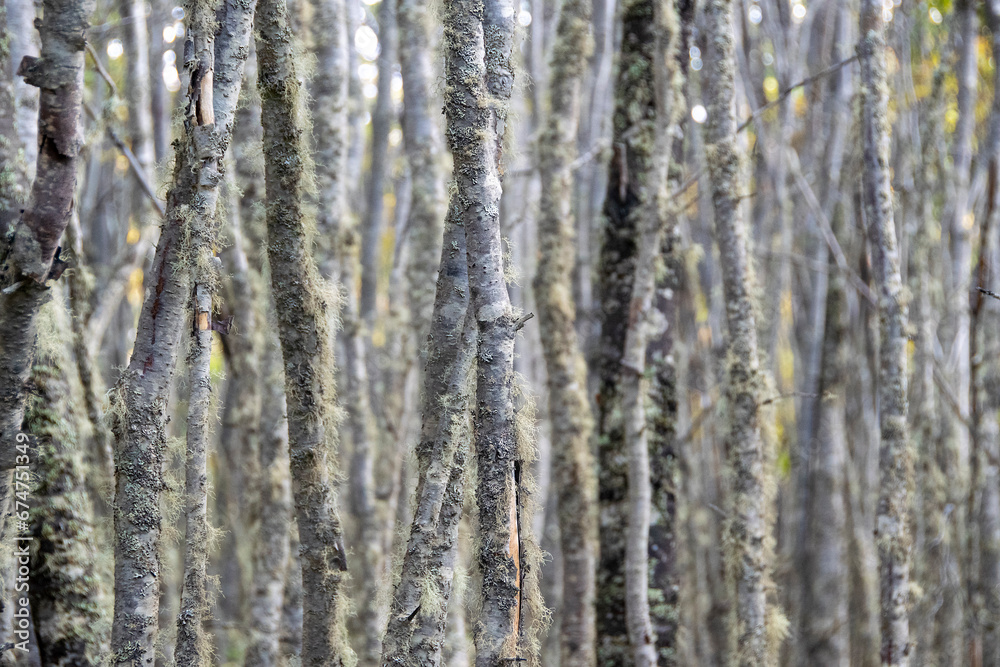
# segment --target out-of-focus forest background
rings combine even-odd
[[[1000,666],[1000,95],[1000,3],[990,0],[186,0],[0,0],[0,581],[0,662],[6,665],[347,665],[613,667],[661,665]]]

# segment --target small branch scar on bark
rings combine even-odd
[[[419,612],[422,606],[418,604],[416,608],[410,613],[406,619],[407,623],[411,622],[416,616]]]
[[[534,313],[528,313],[514,321],[514,331],[518,331],[522,329],[527,321],[534,317]]]

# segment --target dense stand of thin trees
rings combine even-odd
[[[1000,9],[994,1],[680,0],[149,0],[0,0],[0,665],[346,665],[415,667],[759,665],[1000,666],[1000,166]]]

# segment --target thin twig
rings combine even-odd
[[[984,288],[977,286],[977,290],[982,293],[995,299],[1000,300],[1000,294]]]
[[[851,268],[842,249],[833,232],[831,224],[817,197],[802,172],[797,152],[789,147],[788,152],[790,166],[797,185],[808,205],[816,217],[824,240],[831,251],[838,267],[847,277],[852,286],[872,305],[877,305],[877,300],[874,294],[865,282]]]
[[[118,90],[114,81],[104,66],[97,52],[89,42],[85,42],[85,47],[87,52],[91,57],[95,65],[96,70],[111,88],[113,95],[118,96]]]
[[[751,114],[737,129],[737,133],[741,132],[757,119],[760,115],[782,103],[794,90],[808,85],[822,78],[838,71],[844,67],[859,59],[859,55],[856,54],[848,58],[800,81],[790,86],[783,91],[772,101],[760,107]]]

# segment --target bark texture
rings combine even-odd
[[[761,431],[762,372],[759,363],[756,318],[751,298],[753,281],[749,255],[749,240],[740,201],[747,184],[742,175],[742,159],[737,146],[734,85],[735,65],[733,6],[729,0],[710,0],[706,6],[707,36],[706,70],[711,82],[707,92],[706,150],[715,218],[715,233],[720,255],[728,339],[726,394],[728,413],[726,447],[732,478],[729,509],[731,513],[726,530],[726,570],[735,603],[734,633],[737,641],[732,662],[743,666],[772,664],[767,598],[772,564],[769,547],[771,515],[766,477],[768,463]]]
[[[39,451],[31,461],[39,482],[31,494],[31,512],[33,537],[29,596],[41,664],[62,667],[85,667],[102,665],[109,637],[110,607],[96,565],[97,548],[93,511],[86,487],[82,443],[77,434],[82,417],[73,401],[69,380],[72,367],[65,333],[55,333],[40,347],[31,375],[33,390],[25,420],[25,429],[39,439]],[[59,303],[46,304],[40,316],[41,326],[50,332],[69,332],[68,316]],[[17,489],[27,488],[27,470],[17,472]]]
[[[187,421],[187,445],[185,471],[185,540],[183,585],[177,624],[176,660],[180,664],[198,666],[205,664],[209,654],[209,646],[203,625],[209,610],[207,596],[208,530],[207,504],[208,500],[207,456],[209,436],[208,427],[211,393],[210,365],[212,344],[212,293],[209,282],[210,276],[198,275],[192,300],[192,324],[188,362],[190,388]]]
[[[880,437],[879,460],[880,483],[875,532],[879,561],[882,665],[904,667],[910,662],[909,612],[911,539],[909,524],[912,491],[913,461],[907,430],[906,322],[907,306],[903,293],[892,205],[889,164],[888,90],[886,80],[885,29],[881,5],[871,0],[863,0],[860,14],[862,105],[864,213],[869,235],[879,310],[879,366],[878,389]]]
[[[545,129],[538,144],[541,181],[540,216],[538,226],[539,266],[533,284],[548,378],[549,410],[552,424],[553,476],[556,487],[563,567],[563,580],[560,635],[560,664],[564,667],[588,667],[596,664],[595,583],[597,548],[597,520],[595,463],[591,448],[593,420],[587,395],[586,364],[576,336],[576,307],[572,293],[576,232],[572,206],[572,163],[576,156],[576,140],[580,114],[582,80],[593,45],[590,27],[590,5],[585,0],[568,0],[562,4],[550,72],[549,110]]]
[[[290,558],[289,524],[292,520],[292,502],[288,455],[288,426],[283,388],[284,380],[277,340],[268,342],[264,363],[265,397],[262,405],[260,443],[259,513],[260,517],[258,537],[253,546],[253,563],[254,581],[250,603],[250,639],[244,667],[268,667],[279,664],[282,601],[285,593],[286,572]]]
[[[445,110],[459,200],[457,214],[466,232],[470,303],[477,322],[477,394],[474,427],[477,468],[476,501],[479,521],[477,561],[482,578],[479,618],[474,631],[477,667],[499,667],[510,659],[520,657],[519,634],[521,615],[523,562],[522,527],[519,516],[521,457],[515,432],[513,396],[514,387],[513,366],[514,337],[519,326],[510,304],[504,272],[500,220],[502,146],[514,76],[512,63],[516,13],[510,0],[487,0],[483,3],[462,0],[450,3],[445,14],[446,76]]]
[[[43,41],[40,58],[25,56],[17,72],[27,83],[40,89],[38,130],[41,142],[28,202],[15,226],[13,240],[0,239],[0,259],[4,260],[0,280],[0,388],[0,468],[8,470],[14,467],[12,440],[20,428],[25,408],[25,386],[30,370],[35,338],[37,312],[49,294],[44,282],[49,278],[58,278],[66,264],[54,260],[60,239],[69,221],[75,189],[79,152],[83,140],[80,123],[83,88],[84,37],[94,5],[90,1],[50,0],[43,4],[44,18],[37,24]],[[4,163],[5,171],[16,163]]]
[[[413,518],[399,580],[396,584],[384,643],[382,665],[417,667],[437,667],[442,664],[446,624],[458,557],[458,529],[462,511],[471,432],[469,416],[476,345],[476,326],[469,309],[468,276],[464,228],[461,224],[459,196],[454,193],[447,222],[427,351],[422,412],[423,420],[417,453],[417,480]]]
[[[168,395],[191,298],[191,265],[198,224],[210,229],[216,211],[222,174],[222,160],[231,135],[251,31],[254,3],[240,0],[224,0],[216,10],[202,4],[193,11],[188,33],[192,56],[188,62],[190,78],[181,137],[176,143],[175,170],[167,202],[167,209],[151,271],[146,275],[147,289],[130,362],[114,390],[111,417],[116,440],[115,547],[115,613],[112,637],[112,664],[144,664],[155,660],[159,582],[160,494],[163,488],[162,465]],[[211,31],[218,25],[214,38]]]
[[[339,514],[332,484],[329,458],[336,434],[332,320],[335,305],[312,260],[312,229],[304,208],[310,163],[305,142],[305,113],[296,67],[286,7],[280,0],[265,0],[257,14],[258,86],[261,94],[267,200],[268,254],[284,364],[292,483],[300,543],[303,598],[302,665],[347,665],[353,656],[343,627],[347,601],[342,587],[347,566]]]
[[[627,531],[630,509],[625,410],[626,391],[622,363],[624,356],[638,252],[638,223],[650,209],[651,175],[654,163],[656,102],[654,64],[656,39],[653,1],[631,0],[622,5],[622,45],[614,100],[613,147],[603,211],[604,221],[599,277],[600,311],[598,434],[600,524],[600,553],[597,580],[597,612],[598,664],[620,667],[632,664],[626,609],[626,575]]]

